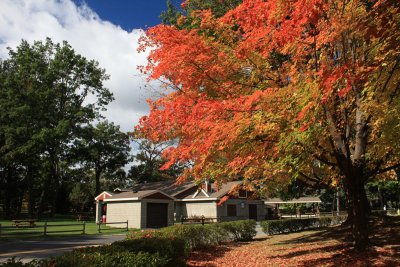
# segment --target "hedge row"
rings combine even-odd
[[[295,232],[315,228],[328,226],[340,224],[342,222],[346,219],[346,216],[336,216],[332,217],[308,218],[300,219],[302,218],[294,219],[270,220],[261,222],[261,226],[264,232],[270,235],[284,233]]]
[[[195,248],[215,246],[224,242],[235,241],[250,240],[255,236],[256,232],[255,227],[257,223],[253,220],[247,220],[203,225],[179,225],[163,228],[159,230],[154,230],[134,231],[129,233],[126,240],[114,242],[110,245],[105,245],[97,247],[88,247],[74,250],[49,260],[33,261],[25,264],[15,259],[5,263],[0,263],[0,266],[56,267],[67,267],[71,266],[78,267],[136,267],[185,266],[185,261],[190,251]]]
[[[89,247],[77,249],[54,258],[47,260],[33,261],[25,264],[15,259],[9,261],[0,265],[5,266],[46,267],[110,267],[141,267],[178,266],[185,266],[185,262],[186,256],[184,242],[178,239],[173,239],[152,237],[147,238],[118,241],[111,244],[95,247]]]
[[[222,243],[232,241],[244,241],[251,240],[256,234],[256,222],[253,220],[243,220],[241,221],[224,222],[215,224],[199,225],[177,225],[156,230],[138,231],[132,232],[128,235],[127,239],[140,239],[144,237],[155,237],[173,239],[178,239],[184,241],[186,253],[196,248],[209,247],[215,246]]]

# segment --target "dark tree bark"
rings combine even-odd
[[[96,167],[95,170],[95,196],[98,196],[100,193],[101,189],[100,180],[102,172],[101,168],[100,167]]]
[[[366,204],[369,203],[365,201],[365,196],[366,196],[364,184],[361,179],[355,178],[349,189],[352,206],[349,214],[352,218],[352,230],[353,242],[355,249],[360,250],[365,250],[369,246],[369,242],[368,231],[369,230],[368,223],[368,216],[369,204],[367,207]]]
[[[56,202],[59,189],[60,185],[60,174],[59,167],[60,169],[58,157],[54,156],[53,155],[51,162],[51,184],[53,185],[52,188],[51,195],[52,193],[51,202],[51,216],[54,216],[56,211]]]
[[[28,214],[29,218],[33,218],[34,216],[34,206],[33,179],[33,169],[32,165],[28,165],[27,167],[26,182],[28,194]]]
[[[38,201],[37,208],[37,212],[36,216],[38,219],[42,218],[45,201],[46,196],[47,198],[48,193],[48,189],[50,185],[51,181],[49,174],[48,176],[47,174],[42,185],[41,193]]]

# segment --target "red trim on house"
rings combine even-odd
[[[107,198],[112,196],[112,195],[106,192],[103,192],[94,199],[97,201],[102,201]]]

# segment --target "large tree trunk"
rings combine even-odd
[[[346,210],[348,215],[346,219],[346,220],[341,224],[345,226],[349,225],[353,225],[354,221],[354,212],[353,197],[351,192],[348,188],[348,190],[346,190],[346,195],[347,201]],[[363,185],[363,190],[361,190],[361,200],[363,203],[364,212],[367,219],[371,214],[371,207],[367,197],[366,192],[364,187]]]
[[[368,230],[369,230],[368,223],[368,213],[369,207],[368,202],[365,201],[366,195],[364,186],[364,182],[362,182],[362,179],[354,179],[352,184],[349,189],[349,195],[351,199],[352,207],[348,216],[352,216],[352,232],[354,245],[355,249],[360,250],[364,250],[368,247],[369,243]]]
[[[55,155],[52,160],[51,170],[51,174],[53,187],[51,202],[51,216],[54,216],[56,212],[56,202],[59,189],[60,185],[60,169],[59,171],[60,166],[58,158]]]
[[[42,188],[40,196],[38,202],[37,207],[38,205],[37,211],[37,215],[36,215],[38,219],[41,219],[43,213],[45,201],[46,196],[48,195],[48,191],[50,186],[51,179],[49,175],[45,175],[44,181],[42,185]]]
[[[33,186],[33,169],[32,165],[29,164],[27,167],[26,182],[28,189],[28,214],[29,218],[33,218],[34,216],[34,205]]]
[[[18,204],[17,206],[19,194],[17,181],[18,181],[16,172],[16,168],[13,166],[9,166],[5,168],[6,170],[6,179],[5,183],[6,187],[5,192],[5,203],[4,208],[5,214],[7,218],[15,218],[18,214]]]
[[[354,219],[353,216],[353,206],[352,197],[348,190],[346,190],[346,195],[347,201],[346,208],[347,212],[347,216],[346,220],[341,224],[344,226],[352,226],[353,224]]]

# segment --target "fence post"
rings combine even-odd
[[[184,224],[184,218],[182,214],[181,217],[181,224]]]
[[[83,221],[83,229],[82,234],[85,234],[85,221]]]
[[[98,225],[98,233],[101,233],[101,224],[99,220]]]
[[[47,221],[45,221],[44,226],[44,234],[46,237],[47,233]]]
[[[201,218],[201,224],[204,225],[205,219],[205,217],[203,215]]]
[[[126,231],[129,231],[128,224],[128,219],[126,222]]]

